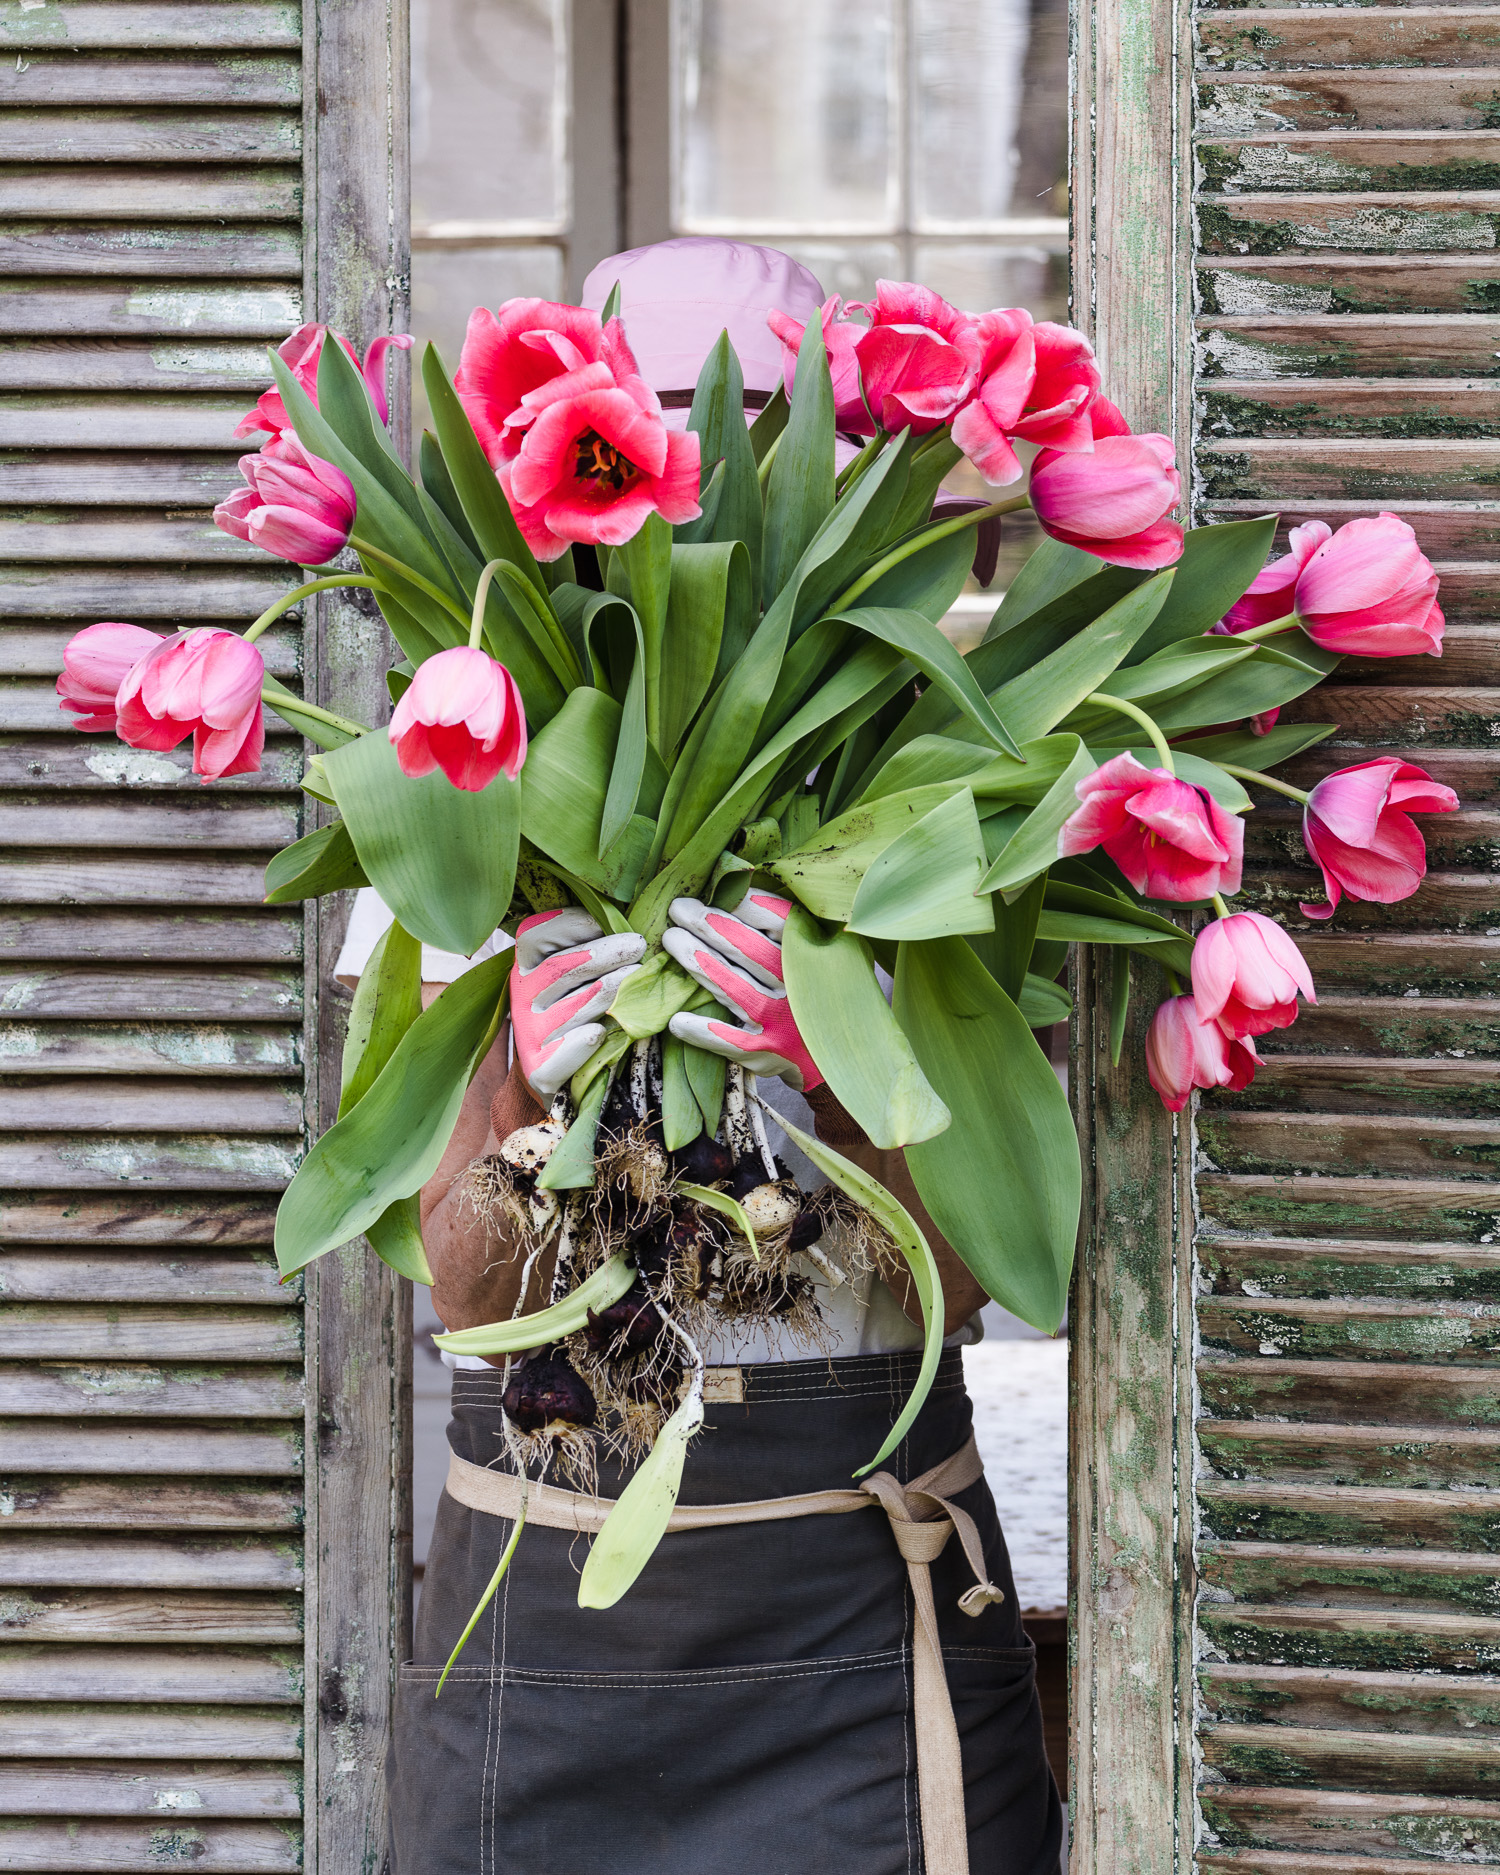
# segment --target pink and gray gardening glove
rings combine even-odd
[[[511,982],[511,1018],[516,1051],[525,1079],[545,1106],[588,1057],[605,1034],[603,1019],[622,983],[645,955],[646,939],[633,932],[607,936],[587,913],[576,907],[529,916],[518,926]]]
[[[733,915],[686,897],[671,902],[671,923],[661,942],[670,955],[744,1024],[738,1028],[701,1012],[682,1012],[671,1018],[670,1031],[685,1042],[724,1056],[761,1076],[777,1076],[804,1094],[821,1085],[824,1078],[808,1052],[792,1014],[783,979],[780,941],[791,906],[790,901],[752,888]]]

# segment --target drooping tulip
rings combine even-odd
[[[70,640],[63,653],[64,669],[56,684],[61,709],[79,713],[72,727],[88,733],[116,730],[116,696],[131,667],[163,642],[162,635],[126,623],[101,622],[80,630]]]
[[[852,435],[871,435],[877,427],[865,401],[855,347],[867,328],[840,315],[843,303],[836,294],[825,301],[821,309],[821,321],[835,401],[835,418],[838,429]],[[806,324],[777,309],[767,314],[768,324],[783,346],[784,389],[789,399],[794,391],[797,357]]]
[[[592,310],[535,298],[516,298],[503,302],[496,313],[480,306],[471,313],[453,385],[493,468],[516,457],[535,412],[527,401],[531,394],[589,364],[607,364],[611,382],[638,376],[638,367],[618,318],[605,323]]]
[[[1184,545],[1184,528],[1166,517],[1182,496],[1173,443],[1161,434],[1132,435],[1115,406],[1097,396],[1087,408],[1094,441],[1091,451],[1047,449],[1034,462],[1028,496],[1042,530],[1111,564],[1149,570],[1163,568],[1179,559]]]
[[[230,630],[208,628],[188,631],[160,641],[133,666],[122,683],[117,700],[117,733],[129,746],[159,750],[171,749],[192,733],[194,772],[206,778],[253,772],[260,768],[264,742],[261,690],[265,665],[259,649]]]
[[[972,319],[931,290],[912,283],[877,280],[875,301],[850,306],[869,315],[870,327],[854,342],[865,401],[881,428],[893,432],[908,428],[918,435],[932,430],[952,416],[973,389],[981,359],[981,343]]]
[[[222,501],[214,510],[214,521],[221,529],[300,566],[324,565],[343,549],[353,528],[357,505],[353,484],[338,468],[305,450],[293,430],[284,430],[257,453],[240,458],[239,466],[248,486]]]
[[[1330,918],[1345,893],[1352,899],[1387,904],[1406,899],[1417,890],[1426,872],[1426,843],[1410,814],[1452,812],[1460,805],[1456,793],[1414,764],[1388,759],[1369,762],[1328,775],[1311,790],[1304,812],[1303,834],[1307,850],[1323,872],[1327,904],[1302,904],[1303,914],[1319,920]]]
[[[479,649],[460,645],[425,658],[394,710],[388,732],[403,772],[414,779],[439,768],[454,787],[474,793],[489,785],[501,771],[514,780],[525,759],[528,734],[519,690],[508,669]]]
[[[1065,821],[1059,836],[1059,855],[1064,857],[1081,854],[1102,846],[1136,890],[1155,898],[1184,903],[1240,889],[1244,833],[1242,821],[1219,805],[1207,791],[1180,780],[1162,768],[1148,769],[1128,752],[1117,755],[1076,785],[1081,806]]]
[[[618,546],[632,538],[654,511],[673,524],[697,518],[700,454],[697,433],[668,431],[658,397],[638,375],[616,383],[607,365],[598,363],[567,374],[529,394],[526,403],[533,415],[518,454],[496,470],[525,540],[540,560],[555,560],[573,541]]]
[[[1293,613],[1297,581],[1309,560],[1333,534],[1327,523],[1314,520],[1290,530],[1287,554],[1269,559],[1244,593],[1213,629],[1214,633],[1234,634],[1287,617]]]
[[[324,324],[304,323],[278,347],[278,354],[316,407],[317,403],[317,371],[323,345],[331,329]],[[391,348],[409,349],[414,341],[409,333],[378,337],[368,346],[362,366],[348,338],[336,332],[333,336],[361,371],[383,424],[389,421],[389,410],[386,383],[387,358]],[[266,431],[276,437],[292,426],[278,387],[269,387],[235,429],[236,438]]]
[[[1306,563],[1295,585],[1295,610],[1308,636],[1323,649],[1340,654],[1385,657],[1419,654],[1441,655],[1445,619],[1437,600],[1439,581],[1432,564],[1421,551],[1412,527],[1393,513],[1352,519],[1319,546]]]
[[[1204,1020],[1192,995],[1179,995],[1160,1004],[1149,1028],[1145,1049],[1148,1079],[1170,1112],[1181,1112],[1196,1088],[1228,1087],[1237,1090],[1249,1085],[1261,1060],[1250,1037],[1232,1038],[1216,1022]]]
[[[1289,1026],[1298,1016],[1298,993],[1316,1003],[1312,976],[1295,943],[1281,927],[1259,913],[1243,912],[1218,919],[1201,930],[1194,944],[1191,967],[1193,993],[1200,1020],[1215,1023],[1233,1040]]]

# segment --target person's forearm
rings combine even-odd
[[[944,1335],[956,1332],[988,1299],[987,1294],[937,1228],[918,1195],[903,1151],[876,1148],[825,1084],[807,1096],[816,1120],[818,1137],[882,1183],[910,1213],[932,1248],[940,1273],[945,1305]],[[913,1321],[922,1321],[921,1305],[909,1273],[904,1268],[887,1279],[898,1303]]]
[[[517,1127],[541,1120],[543,1113],[518,1069],[507,1071],[508,1033],[502,1032],[468,1089],[452,1139],[436,1172],[422,1189],[419,1204],[423,1241],[434,1278],[432,1293],[434,1309],[449,1331],[506,1319],[514,1311],[523,1264],[516,1241],[502,1223],[481,1218],[467,1194],[464,1175],[474,1160],[497,1152],[502,1139]],[[550,1270],[550,1256],[541,1259],[528,1291],[527,1308],[541,1307]]]

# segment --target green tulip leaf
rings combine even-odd
[[[994,929],[994,913],[988,897],[979,890],[986,870],[986,850],[972,794],[964,788],[899,836],[872,861],[855,894],[847,923],[850,930],[874,938],[907,940],[986,932]]]
[[[666,1531],[680,1491],[687,1446],[704,1421],[701,1387],[696,1385],[662,1428],[650,1453],[637,1469],[611,1511],[584,1564],[578,1592],[579,1607],[603,1609],[614,1606],[638,1578]]]
[[[397,1274],[415,1283],[430,1287],[435,1279],[426,1257],[420,1228],[418,1196],[414,1195],[395,1201],[365,1231],[366,1238],[378,1257]]]
[[[295,902],[341,890],[355,889],[369,883],[357,857],[347,826],[341,819],[298,840],[274,856],[265,869],[266,904],[279,904]]]
[[[602,1312],[626,1293],[636,1281],[636,1270],[620,1255],[616,1254],[559,1302],[541,1310],[463,1330],[432,1335],[435,1345],[453,1354],[488,1355],[531,1351],[579,1332],[586,1326],[589,1311]]]
[[[395,921],[382,934],[361,973],[351,1007],[341,1063],[341,1093],[337,1117],[342,1118],[367,1093],[408,1029],[421,1013],[421,944]]]

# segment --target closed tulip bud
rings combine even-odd
[[[316,408],[318,402],[317,377],[323,346],[332,329],[323,324],[305,323],[280,344],[278,355]],[[344,335],[333,333],[336,342],[360,369],[382,424],[389,421],[386,378],[388,354],[392,348],[409,350],[414,341],[409,333],[380,337],[371,342],[361,366],[351,343]],[[235,428],[236,438],[266,431],[277,437],[292,427],[279,389],[272,385]]]
[[[508,670],[480,649],[460,646],[427,657],[395,707],[388,731],[403,772],[416,779],[439,767],[454,787],[474,793],[489,785],[502,771],[514,781],[526,757],[527,731],[519,690]]]
[[[1238,1090],[1248,1085],[1261,1061],[1250,1038],[1231,1038],[1216,1022],[1203,1020],[1192,995],[1180,995],[1161,1004],[1153,1017],[1144,1048],[1149,1081],[1170,1112],[1181,1112],[1195,1088],[1227,1087]]]
[[[1244,831],[1242,821],[1219,805],[1207,791],[1179,780],[1164,769],[1148,769],[1128,752],[1115,757],[1078,783],[1076,791],[1082,805],[1065,822],[1059,837],[1059,856],[1079,855],[1101,846],[1137,890],[1155,898],[1186,902],[1240,889]]]
[[[1278,924],[1258,913],[1245,912],[1218,919],[1199,933],[1193,951],[1191,969],[1194,1000],[1200,1019],[1215,1023],[1234,1040],[1289,1026],[1298,1014],[1298,991],[1313,1003],[1317,1001],[1310,972],[1295,943]]]
[[[871,435],[876,427],[865,402],[855,347],[868,328],[840,316],[843,303],[839,296],[832,296],[821,305],[821,322],[835,402],[835,419],[839,431],[857,435]],[[775,309],[767,314],[767,323],[783,347],[784,389],[789,400],[794,391],[797,356],[807,323]]]
[[[258,771],[265,742],[261,692],[265,666],[259,649],[229,630],[197,629],[160,641],[132,667],[122,684],[117,698],[118,734],[129,746],[159,750],[173,748],[191,733],[194,740],[193,770],[205,779]]]
[[[1184,542],[1183,527],[1167,518],[1182,496],[1171,439],[1159,434],[1132,435],[1116,407],[1097,396],[1087,409],[1094,439],[1091,451],[1044,449],[1034,462],[1028,496],[1044,532],[1114,565],[1150,570],[1163,568],[1180,558]]]
[[[78,713],[73,727],[86,733],[116,730],[116,696],[131,667],[163,642],[161,635],[126,623],[102,622],[87,627],[73,636],[63,652],[64,669],[56,684],[61,709]]]
[[[1322,543],[1308,561],[1296,582],[1294,608],[1306,632],[1322,649],[1341,654],[1388,657],[1425,653],[1440,656],[1445,618],[1437,602],[1438,575],[1419,547],[1413,529],[1396,515],[1383,513],[1350,521]]]
[[[1345,893],[1353,899],[1389,904],[1413,895],[1426,873],[1426,842],[1409,815],[1455,811],[1459,804],[1457,794],[1412,763],[1381,759],[1336,772],[1316,784],[1306,803],[1303,827],[1305,846],[1322,871],[1328,903],[1301,905],[1304,914],[1315,919],[1329,919]]]
[[[305,451],[293,431],[285,431],[256,454],[241,458],[239,468],[248,485],[214,508],[214,521],[221,529],[300,566],[324,565],[343,549],[353,528],[357,503],[352,483],[337,467]]]

